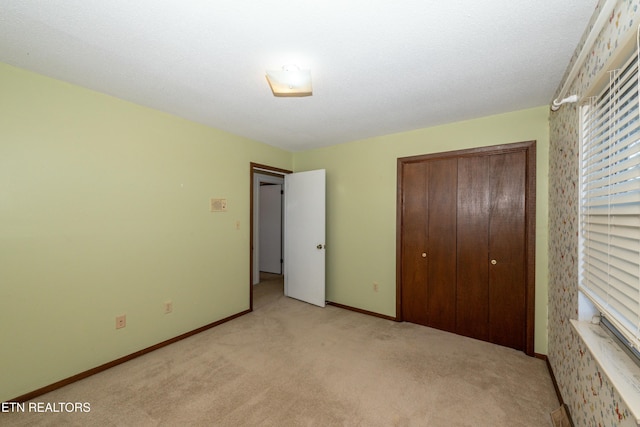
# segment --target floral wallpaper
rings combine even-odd
[[[563,398],[576,426],[637,426],[634,419],[607,377],[603,374],[587,348],[570,324],[570,319],[578,319],[578,169],[579,151],[578,140],[579,130],[578,105],[566,104],[558,111],[550,114],[549,231],[549,358]],[[616,52],[616,48],[629,35],[635,33],[640,22],[639,0],[619,0],[614,10],[572,85],[567,95],[586,92],[597,76]],[[605,0],[600,0],[590,24],[570,64],[572,65]]]

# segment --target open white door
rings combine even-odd
[[[325,307],[325,173],[324,169],[290,174],[285,176],[284,249],[284,291],[286,296],[301,300],[321,307]]]

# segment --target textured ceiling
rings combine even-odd
[[[0,61],[14,65],[292,151],[296,151],[537,106],[549,104],[593,12],[598,0],[403,0],[208,0],[0,0]],[[313,96],[302,98],[274,98],[265,78],[265,69],[279,69],[288,63],[312,70]]]

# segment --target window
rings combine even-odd
[[[581,110],[582,132],[580,179],[580,289],[595,305],[607,322],[613,325],[631,348],[640,349],[640,120],[638,102],[638,58],[634,54],[622,68],[611,72],[609,85],[597,96],[592,98]]]

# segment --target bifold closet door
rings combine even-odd
[[[518,349],[524,351],[526,344],[526,261],[526,215],[525,211],[526,177],[526,154],[521,151],[491,156],[491,196],[489,238],[489,306],[490,342]]]
[[[457,333],[482,340],[489,341],[489,261],[488,257],[489,247],[489,228],[490,198],[489,185],[491,173],[489,156],[460,158],[458,162],[458,171],[457,232],[456,236],[457,242]]]
[[[444,330],[525,351],[529,355],[534,355],[535,205],[535,141],[397,159],[399,179],[397,252],[399,319]]]
[[[402,179],[404,188],[402,205],[403,213],[402,240],[402,279],[403,289],[402,298],[403,316],[406,321],[423,325],[428,325],[428,313],[426,309],[427,295],[427,285],[428,260],[420,255],[426,250],[427,242],[427,223],[429,215],[428,206],[427,187],[428,164],[424,163],[410,163],[404,166]]]
[[[402,302],[404,320],[448,331],[454,332],[456,327],[456,219],[457,161],[454,157],[406,164],[403,170],[403,209],[402,246],[403,297]]]
[[[526,155],[523,151],[485,156],[461,158],[458,163],[458,197],[457,260],[458,266],[457,289],[457,333],[521,350],[525,349],[525,241],[525,215]]]

